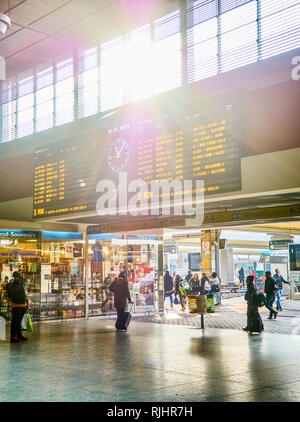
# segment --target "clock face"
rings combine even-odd
[[[108,150],[107,158],[109,166],[113,171],[118,172],[123,170],[126,166],[129,160],[129,147],[126,141],[122,138],[118,138],[113,141],[110,146]]]

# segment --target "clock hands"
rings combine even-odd
[[[118,151],[116,147],[115,145],[115,147],[117,154],[117,158],[120,158],[120,154],[124,146],[124,141],[123,143],[120,150]]]

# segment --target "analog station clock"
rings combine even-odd
[[[124,170],[129,160],[129,148],[128,144],[125,139],[121,138],[116,138],[111,144],[108,150],[107,157],[108,162],[109,166],[114,172],[118,172]]]

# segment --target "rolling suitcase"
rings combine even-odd
[[[121,318],[119,316],[116,321],[115,326],[117,330],[127,330],[131,320],[132,316],[130,311],[126,311]]]

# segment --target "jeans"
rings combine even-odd
[[[280,300],[281,298],[282,293],[282,289],[279,289],[276,294],[276,300],[277,298],[276,304],[276,308],[278,309],[282,309]]]
[[[20,339],[22,338],[21,327],[21,325],[22,319],[26,311],[26,307],[12,307],[12,312],[11,329],[10,331],[11,335],[11,339],[16,337]]]
[[[269,295],[268,293],[266,296],[266,306],[268,310],[269,308],[270,314],[269,316],[272,317],[272,316],[275,312],[275,310],[273,308],[273,304],[275,300],[275,294]]]
[[[218,296],[218,294],[219,293],[215,292],[213,293],[216,301],[216,305],[220,304],[219,303]]]
[[[173,294],[169,295],[171,296],[167,296],[165,295],[164,299],[165,301],[166,297],[169,297],[170,301],[170,302],[172,305],[174,301]]]

